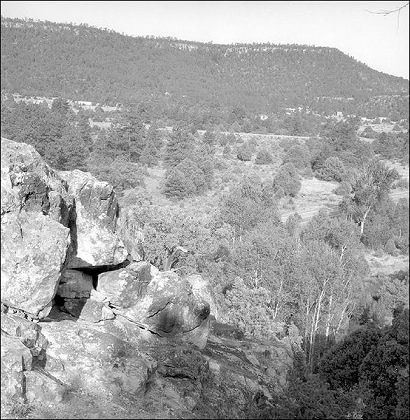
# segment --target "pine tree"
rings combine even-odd
[[[71,170],[76,169],[85,170],[87,165],[86,161],[89,155],[88,148],[82,139],[81,134],[78,128],[72,125],[67,125],[63,131],[61,138],[57,140],[55,147],[50,150],[47,156],[48,160],[58,169],[65,170]]]
[[[174,198],[181,199],[186,196],[187,190],[186,184],[187,182],[186,178],[182,172],[175,168],[173,168],[167,173],[166,177],[163,191],[166,196],[170,198]]]
[[[173,131],[168,142],[165,153],[164,160],[166,164],[169,168],[177,166],[183,160],[192,152],[193,144],[192,135],[188,132],[186,128],[182,127],[176,127]]]

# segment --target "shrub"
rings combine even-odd
[[[284,165],[280,168],[273,181],[273,186],[275,193],[281,188],[283,191],[284,195],[288,195],[293,197],[297,195],[301,187],[301,183],[295,167],[290,163]]]
[[[276,338],[279,333],[283,333],[284,322],[274,322],[274,312],[271,303],[271,296],[269,291],[263,287],[253,288],[248,288],[244,283],[242,279],[237,278],[232,287],[226,291],[225,298],[225,302],[227,309],[227,315],[231,324],[235,326],[240,330],[244,332],[245,336],[259,338]]]
[[[324,161],[323,165],[320,169],[316,171],[316,176],[320,179],[327,181],[334,181],[341,182],[345,172],[345,167],[342,161],[337,157],[333,156],[328,158]]]
[[[398,253],[398,251],[395,245],[395,243],[394,238],[390,238],[387,242],[384,248],[387,253],[391,255],[396,256]]]
[[[310,165],[310,153],[308,148],[305,145],[297,144],[290,148],[284,158],[283,163],[292,163],[295,168],[299,169],[303,169]]]
[[[337,186],[333,192],[338,195],[344,196],[350,193],[351,189],[351,188],[350,184],[346,182],[342,182],[341,184]]]
[[[273,161],[271,154],[265,149],[263,149],[259,151],[256,157],[255,163],[260,165],[273,163],[272,162],[272,159]]]
[[[231,146],[230,148],[229,144],[226,144],[223,150],[223,156],[225,157],[229,157],[229,156],[231,152]]]
[[[242,161],[251,161],[252,157],[252,151],[250,147],[246,144],[243,144],[238,150],[237,154],[237,158]]]

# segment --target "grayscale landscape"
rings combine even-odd
[[[7,2],[2,2],[1,39],[1,418],[14,419],[249,419],[408,419],[409,415],[409,81],[403,62],[402,39],[408,39],[408,2],[396,2],[330,2],[92,2],[63,2]],[[366,32],[374,35],[375,59],[398,68],[393,75],[369,65],[364,51],[352,56],[348,45],[360,45]],[[316,14],[316,24],[324,28],[318,42],[309,36],[317,31],[306,21]],[[346,50],[334,47],[340,25],[345,32]],[[393,39],[390,52],[384,49],[383,37]],[[289,15],[296,20],[279,32]],[[250,31],[241,18],[250,19]]]

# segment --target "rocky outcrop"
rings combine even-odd
[[[49,343],[47,358],[44,369],[61,382],[68,384],[74,383],[92,393],[108,392],[118,394],[122,392],[137,393],[144,390],[151,373],[155,367],[155,362],[139,351],[137,347],[132,345],[103,329],[97,330],[85,322],[77,322],[62,319],[59,323],[45,323],[42,327],[42,331]]]
[[[57,289],[62,268],[66,259],[70,241],[70,232],[68,228],[42,214],[21,212],[20,214],[10,213],[3,215],[1,222],[1,301],[8,306],[22,310],[34,317],[45,317],[49,308]]]
[[[60,273],[67,258],[71,241],[69,225],[74,202],[67,192],[67,185],[47,166],[32,146],[2,139],[1,148],[1,186],[2,190],[1,201],[1,297],[4,304],[24,311],[34,317],[42,317],[47,315],[58,285]]]
[[[159,272],[151,278],[151,273],[149,264],[141,262],[132,264],[124,269],[100,275],[97,290],[101,294],[106,296],[118,316],[136,324],[162,337],[180,339],[194,344],[199,347],[205,346],[209,330],[208,319],[210,312],[209,303],[199,294],[194,292],[191,284],[187,279],[183,279],[173,272]]]
[[[56,292],[63,298],[72,299],[88,297],[92,286],[92,278],[90,273],[71,270],[66,268],[77,269],[103,267],[107,270],[126,261],[128,253],[115,231],[118,215],[118,204],[112,187],[108,184],[97,180],[89,174],[78,171],[60,173],[50,168],[32,146],[7,140],[2,138],[1,147],[1,270],[2,279],[1,284],[2,304],[23,311],[30,316],[41,319],[47,316],[51,308]]]
[[[151,265],[146,262],[135,262],[122,269],[103,273],[98,276],[98,286],[96,289],[101,295],[105,296],[110,303],[115,306],[121,308],[128,308],[138,303],[139,300],[146,294],[148,286],[152,279],[151,272]]]
[[[93,280],[92,275],[83,272],[78,270],[66,269],[61,273],[59,285],[57,292],[58,295],[63,298],[69,298],[73,299],[78,298],[86,298],[90,297],[91,290],[93,289]]]
[[[73,238],[75,250],[75,254],[69,263],[69,267],[76,268],[118,265],[127,259],[128,253],[123,243],[116,233],[116,227],[118,216],[118,203],[112,186],[105,182],[99,181],[89,173],[76,170],[72,171],[60,171],[59,175],[68,183],[68,192],[74,197],[76,205],[76,223]]]
[[[226,336],[216,331],[214,318],[218,313],[208,282],[199,275],[181,277],[172,271],[161,272],[147,262],[142,261],[141,238],[136,231],[125,235],[130,246],[126,248],[118,235],[118,204],[112,187],[81,171],[57,172],[49,168],[31,146],[2,139],[2,180],[1,226],[2,270],[1,285],[2,297],[1,332],[2,336],[1,389],[6,400],[51,410],[50,417],[81,418],[94,406],[94,418],[156,418],[229,417],[233,408],[235,417],[246,417],[246,405],[258,391],[269,397],[271,389],[280,392],[286,380],[286,373],[291,363],[291,345],[285,341],[263,345]]]

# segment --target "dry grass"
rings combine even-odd
[[[378,255],[376,251],[365,255],[365,257],[369,265],[371,274],[372,275],[382,274],[387,275],[394,273],[401,270],[409,270],[409,256],[405,255],[393,256],[388,254]]]
[[[289,200],[285,200],[280,213],[282,221],[286,221],[288,216],[296,212],[302,217],[302,224],[307,223],[320,209],[325,208],[332,210],[336,208],[342,197],[333,193],[333,190],[337,187],[338,183],[324,181],[313,178],[311,179],[302,179],[302,186],[298,196],[292,199],[294,204],[290,206],[286,204]]]

